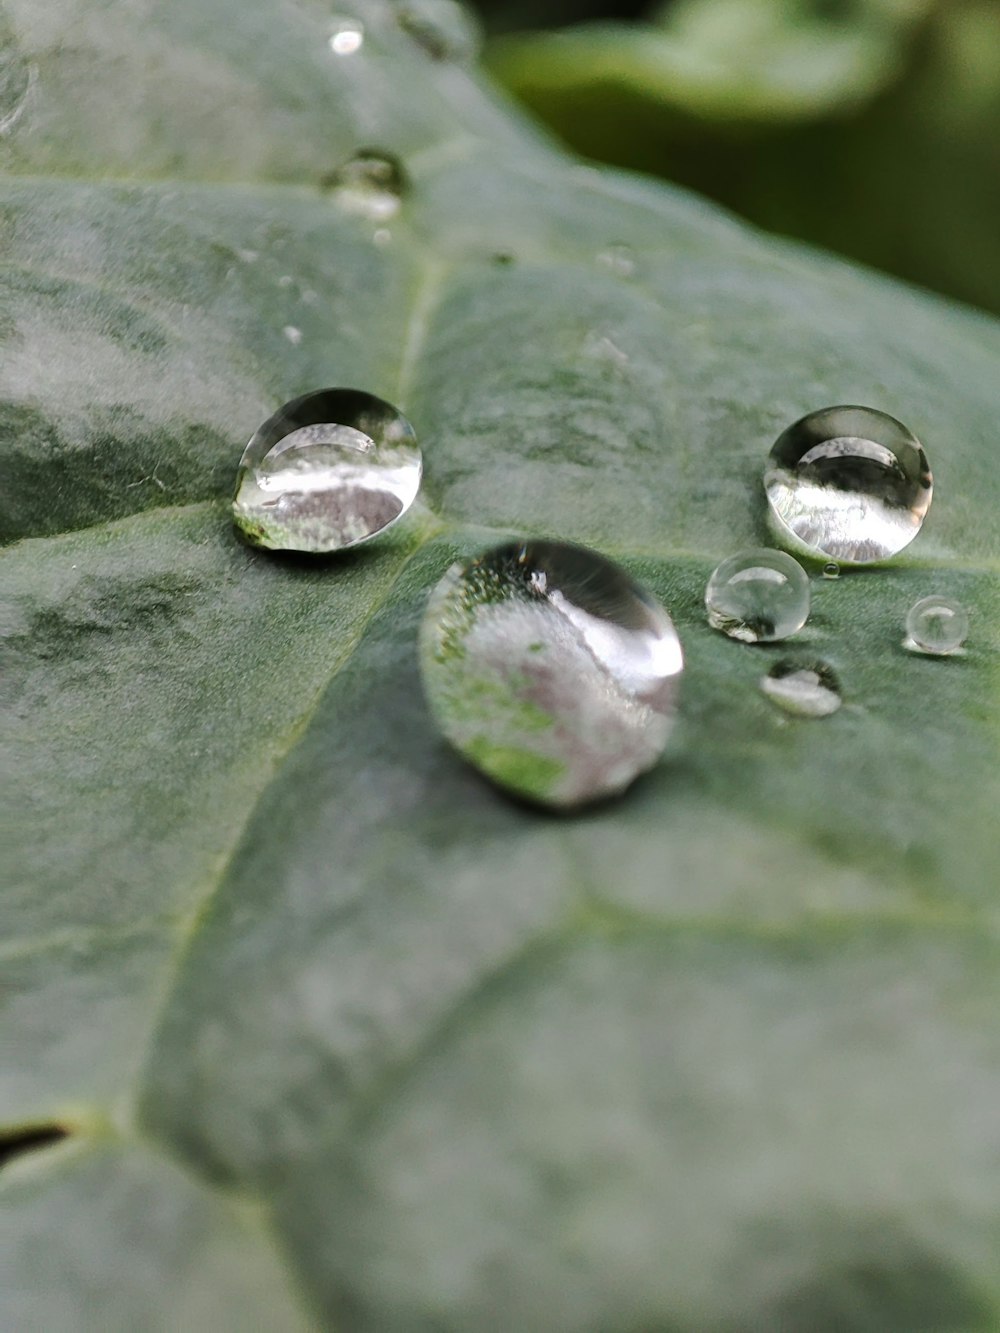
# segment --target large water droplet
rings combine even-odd
[[[36,68],[27,61],[18,43],[9,19],[0,11],[0,138],[11,133],[23,115],[29,93],[37,72]]]
[[[393,406],[374,396],[357,390],[329,389],[308,394],[285,405],[262,425],[250,441],[241,459],[233,508],[234,522],[252,544],[270,549],[325,553],[359,545],[386,530],[410,508],[419,490],[422,462],[413,428]]]
[[[456,0],[408,0],[399,9],[397,18],[400,27],[434,59],[469,62],[475,59],[481,46],[481,32],[465,7]]]
[[[332,21],[329,39],[329,45],[332,52],[339,56],[353,55],[361,49],[364,43],[365,31],[363,23],[355,18],[340,16]]]
[[[906,635],[904,646],[911,651],[940,656],[953,654],[961,648],[969,632],[969,619],[967,611],[959,602],[945,596],[933,595],[921,599],[912,606],[906,617]]]
[[[775,664],[760,681],[760,687],[772,700],[786,711],[798,716],[814,718],[828,716],[839,709],[842,703],[839,683],[835,673],[827,663],[819,661],[805,663],[785,660]]]
[[[342,165],[327,182],[339,206],[347,212],[378,222],[386,221],[398,213],[407,185],[407,178],[401,163],[390,155],[374,150],[362,150]]]
[[[499,785],[542,804],[566,808],[622,791],[660,758],[672,724],[683,661],[680,643],[667,612],[618,566],[586,548],[558,542],[540,541],[503,545],[475,559],[453,565],[432,594],[421,631],[421,664],[425,688],[433,712],[446,737],[463,755]]]
[[[798,562],[783,552],[771,549],[758,549],[738,553],[721,562],[709,579],[705,593],[705,602],[709,623],[731,637],[749,643],[781,640],[797,632],[808,618],[810,603],[809,579]]]
[[[772,529],[781,544],[797,552],[855,564],[883,559],[898,553],[917,535],[930,504],[933,484],[925,453],[918,439],[896,419],[869,408],[840,405],[807,415],[782,432],[771,451],[764,476]]]

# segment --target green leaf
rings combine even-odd
[[[525,1330],[994,1328],[1000,1318],[998,1182],[1000,1067],[995,814],[1000,798],[1000,476],[995,465],[1000,325],[746,230],[683,193],[575,165],[507,110],[472,70],[436,59],[371,0],[361,52],[334,56],[325,4],[251,0],[7,0],[2,194],[2,578],[0,1124],[8,1151],[0,1182],[0,1327]],[[453,558],[515,530],[587,542],[621,559],[672,611],[687,653],[682,722],[672,756],[621,801],[571,819],[511,804],[462,765],[433,732],[417,681],[415,637],[427,592]],[[838,401],[866,402],[903,418],[928,446],[938,494],[920,539],[892,566],[818,584],[802,647],[832,662],[847,704],[819,723],[786,718],[755,685],[776,654],[734,643],[706,627],[701,590],[720,557],[763,538],[760,469],[772,438],[803,411]],[[397,402],[417,426],[426,452],[424,505],[385,542],[339,561],[272,558],[239,545],[227,498],[244,440],[281,401],[326,383],[354,384]],[[328,180],[344,157],[373,146],[401,158],[412,183],[398,217],[376,224],[341,208]],[[900,649],[906,607],[934,589],[960,596],[973,614],[967,655],[944,662]]]

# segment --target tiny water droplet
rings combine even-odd
[[[611,561],[585,548],[561,542],[537,541],[504,545],[451,567],[432,594],[421,629],[421,670],[430,706],[443,732],[456,749],[500,786],[545,805],[567,808],[619,792],[658,761],[672,726],[683,663],[680,643],[670,617],[654,598]]]
[[[0,138],[11,134],[23,116],[29,95],[37,77],[37,68],[26,59],[19,45],[10,21],[4,13],[0,12]]]
[[[458,62],[471,62],[478,54],[482,40],[480,29],[464,6],[455,0],[410,0],[398,10],[397,20],[401,29],[405,32],[434,59]]]
[[[364,43],[365,32],[363,23],[356,19],[348,17],[336,17],[333,22],[329,38],[329,45],[331,50],[335,55],[342,56],[352,55],[359,51]]]
[[[289,325],[284,327],[283,332],[285,337],[291,342],[293,346],[298,346],[302,341],[303,335],[301,330],[294,326]]]
[[[407,179],[402,165],[396,158],[375,150],[362,150],[347,161],[328,179],[327,184],[340,207],[346,212],[378,222],[385,222],[397,214],[407,187]]]
[[[368,393],[347,389],[327,389],[305,395],[285,405],[258,429],[241,457],[233,508],[234,522],[252,544],[270,549],[326,553],[358,545],[385,531],[410,508],[419,490],[422,462],[413,428],[393,406]]]
[[[823,661],[800,662],[785,659],[775,664],[767,674],[760,679],[760,689],[787,712],[803,717],[815,718],[829,716],[840,708],[842,701],[839,683],[833,669]]]
[[[839,578],[840,574],[840,566],[835,562],[831,561],[824,564],[822,571],[822,578],[829,580],[835,580]]]
[[[378,228],[373,234],[372,239],[377,248],[385,248],[391,243],[392,237],[391,231],[386,228]]]
[[[919,531],[932,499],[932,478],[922,445],[904,425],[884,413],[864,407],[840,406],[817,411],[800,419],[782,433],[771,450],[764,476],[771,527],[781,544],[794,551],[847,563],[866,563],[895,555],[913,540]]]
[[[621,277],[629,277],[634,276],[636,269],[636,256],[632,247],[624,243],[616,243],[608,246],[598,254],[598,261],[602,266]]]
[[[944,656],[953,654],[960,650],[967,637],[969,629],[969,617],[965,607],[953,599],[936,594],[918,600],[910,609],[906,618],[906,637],[903,645],[910,651],[929,655]]]
[[[710,625],[731,637],[747,643],[778,641],[795,633],[806,623],[810,608],[810,592],[809,579],[798,562],[783,552],[767,548],[740,552],[722,561],[710,577],[705,592],[705,603]]]

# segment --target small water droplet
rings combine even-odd
[[[733,638],[749,643],[776,641],[786,638],[798,631],[807,622],[810,606],[809,579],[798,562],[783,552],[771,549],[757,549],[738,553],[721,562],[709,579],[705,593],[705,602],[709,624]]]
[[[787,712],[803,717],[815,718],[829,716],[840,708],[842,701],[839,683],[833,669],[823,661],[800,662],[785,659],[775,664],[768,673],[760,679],[760,689]]]
[[[382,533],[410,508],[419,490],[422,463],[413,428],[393,406],[365,392],[346,389],[325,389],[293,400],[268,419],[253,436],[241,459],[233,508],[234,522],[252,544],[270,549],[325,553],[358,545]]]
[[[840,574],[840,566],[835,562],[831,561],[824,564],[822,571],[822,578],[829,580],[835,580],[839,578]]]
[[[303,335],[301,330],[294,326],[289,325],[284,327],[283,331],[284,335],[294,346],[298,346],[302,341]]]
[[[431,595],[421,633],[421,668],[430,706],[447,739],[469,760],[500,786],[545,805],[566,808],[619,792],[659,760],[672,725],[683,664],[681,646],[669,616],[655,600],[616,565],[586,548],[559,542],[539,541],[504,545],[451,568]]]
[[[392,237],[391,231],[386,228],[377,228],[373,234],[372,239],[377,248],[385,248],[391,243]]]
[[[375,150],[362,150],[347,161],[326,182],[340,207],[346,212],[378,222],[388,221],[399,211],[403,195],[407,188],[407,179],[401,163],[393,157]]]
[[[932,480],[925,453],[918,439],[895,418],[865,407],[839,406],[808,414],[784,431],[771,449],[764,477],[772,529],[781,544],[795,551],[848,563],[865,563],[897,554],[917,536],[932,499]]]
[[[628,354],[621,349],[610,337],[593,330],[584,340],[583,351],[586,356],[613,366],[620,370],[625,368],[629,362]]]
[[[236,254],[244,263],[251,264],[255,263],[259,257],[259,252],[251,249],[237,249]]]
[[[331,50],[335,55],[342,56],[352,55],[361,50],[364,42],[365,32],[363,23],[356,19],[348,17],[337,17],[333,22],[329,38],[329,45]]]
[[[598,254],[598,262],[604,267],[621,277],[633,277],[636,271],[636,260],[635,253],[632,247],[624,243],[617,243],[608,246]]]
[[[283,288],[287,288],[292,286],[294,282],[292,275],[282,275],[278,280],[278,285]]]
[[[945,656],[953,654],[960,650],[967,637],[969,629],[969,617],[965,607],[953,599],[936,594],[918,600],[910,609],[906,618],[906,636],[903,646],[911,651],[930,655]]]
[[[481,44],[480,29],[463,5],[454,0],[410,0],[398,10],[397,20],[401,29],[405,32],[434,59],[458,62],[471,62],[478,54]]]
[[[12,25],[6,15],[0,12],[0,137],[9,136],[23,116],[29,95],[37,77],[37,68],[26,59],[17,41]]]

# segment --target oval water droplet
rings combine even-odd
[[[398,11],[397,20],[401,29],[405,32],[434,59],[461,62],[472,62],[478,54],[482,40],[481,31],[465,7],[456,0],[409,0]]]
[[[840,708],[842,701],[839,683],[833,669],[821,660],[802,662],[784,660],[775,664],[767,674],[760,679],[760,689],[785,711],[801,717],[817,718],[828,716]]]
[[[911,651],[929,655],[944,656],[953,654],[960,650],[967,637],[969,629],[968,613],[962,604],[945,596],[933,595],[918,600],[910,609],[906,618],[906,636],[903,646]]]
[[[327,389],[305,395],[285,405],[258,429],[241,458],[233,507],[234,522],[252,544],[269,549],[326,553],[360,545],[385,531],[410,508],[419,490],[422,462],[413,427],[393,406],[368,393],[347,389]]]
[[[11,134],[22,117],[38,70],[24,56],[9,19],[0,11],[0,138]]]
[[[537,541],[504,545],[450,568],[431,596],[421,631],[421,669],[430,706],[443,732],[455,748],[495,782],[521,796],[552,807],[570,807],[622,791],[660,758],[672,725],[683,664],[681,647],[670,617],[654,599],[615,564],[587,548],[559,542]]]
[[[620,277],[633,277],[636,271],[636,256],[632,247],[624,243],[616,243],[608,246],[598,254],[598,263]]]
[[[767,548],[740,552],[721,562],[709,579],[705,592],[705,603],[710,625],[733,638],[749,643],[777,641],[789,637],[804,625],[810,610],[809,579],[798,562],[783,552]]]
[[[784,431],[771,450],[764,476],[772,530],[782,545],[798,552],[854,564],[883,559],[898,553],[917,536],[932,499],[932,480],[923,446],[904,425],[882,412],[858,406],[839,406],[808,414]]]
[[[360,20],[345,16],[338,16],[333,20],[328,41],[331,51],[338,56],[353,55],[362,49],[365,37],[364,25]]]
[[[342,165],[326,182],[340,207],[346,212],[378,222],[387,221],[398,213],[404,193],[408,187],[407,177],[401,163],[395,158],[379,151],[366,149],[359,152]]]
[[[840,574],[840,566],[835,562],[831,561],[825,563],[822,570],[822,578],[829,580],[835,580],[839,578]]]

